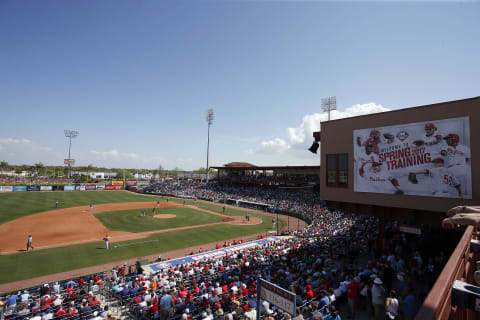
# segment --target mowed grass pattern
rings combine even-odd
[[[0,193],[0,224],[29,215],[41,212],[56,210],[54,202],[59,201],[59,205],[58,209],[82,206],[88,206],[90,203],[97,204],[120,203],[125,202],[150,202],[160,200],[156,197],[149,197],[121,191],[61,191],[57,192],[28,192]]]
[[[113,211],[98,213],[94,216],[103,223],[109,230],[133,232],[133,233],[182,227],[220,222],[221,221],[221,217],[197,210],[189,208],[167,208],[156,208],[156,215],[169,214],[174,215],[177,217],[164,219],[153,217],[151,208],[146,208],[146,216],[142,216],[142,210],[140,209],[119,211]]]

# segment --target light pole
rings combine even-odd
[[[333,97],[323,98],[321,102],[322,108],[324,112],[328,112],[328,121],[330,121],[330,113],[331,111],[336,110],[336,98],[335,96],[331,96]]]
[[[207,112],[206,116],[206,120],[208,124],[208,128],[207,145],[207,156],[206,175],[206,181],[208,185],[209,177],[209,140],[210,126],[212,125],[214,117],[214,110],[212,109],[208,109]]]
[[[65,137],[69,138],[69,145],[68,164],[68,168],[69,166],[68,174],[68,178],[70,178],[70,167],[72,163],[71,154],[71,142],[72,138],[76,138],[78,136],[79,132],[77,131],[68,130],[64,130]]]

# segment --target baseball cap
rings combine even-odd
[[[434,129],[435,129],[435,125],[432,123],[426,123],[425,126],[425,130]]]
[[[436,163],[444,163],[444,159],[440,157],[438,157],[434,158],[431,162]]]
[[[451,139],[457,142],[459,141],[459,136],[457,134],[451,133],[444,137],[445,140]]]

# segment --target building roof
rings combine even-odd
[[[257,166],[249,163],[243,162],[232,162],[224,165],[226,167],[244,168],[257,168]],[[214,168],[216,167],[211,167]]]

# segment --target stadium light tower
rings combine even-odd
[[[210,126],[212,125],[214,117],[214,110],[212,109],[208,109],[207,112],[206,116],[206,120],[208,124],[208,128],[207,145],[207,156],[206,175],[206,180],[208,184],[209,178],[209,144]]]
[[[68,130],[64,130],[65,137],[69,138],[69,145],[68,164],[68,168],[69,166],[68,175],[69,179],[70,177],[70,167],[72,162],[71,161],[71,142],[72,138],[76,138],[78,136],[79,132],[77,131]]]
[[[321,102],[322,109],[324,112],[328,112],[328,121],[330,121],[330,112],[334,110],[336,110],[336,98],[335,96],[331,96],[333,97],[323,98]]]

